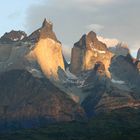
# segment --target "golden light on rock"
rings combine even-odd
[[[35,47],[30,53],[30,54],[27,55],[28,59],[33,59],[37,61],[40,66],[42,71],[47,78],[51,78],[55,80],[58,80],[58,76],[57,71],[58,73],[58,67],[62,67],[60,68],[64,70],[64,63],[62,53],[61,44],[49,38],[44,38],[46,39],[40,39],[38,43],[37,43]]]

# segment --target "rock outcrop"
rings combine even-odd
[[[21,31],[15,31],[13,30],[9,32],[4,34],[0,39],[0,42],[3,43],[9,43],[17,41],[20,41],[27,37],[27,34],[25,32]]]
[[[24,70],[14,70],[6,72],[0,74],[0,132],[5,129],[25,128],[37,127],[38,126],[43,126],[48,123],[51,123],[65,121],[71,121],[75,120],[84,119],[85,115],[84,110],[64,93],[56,87],[46,78],[45,79],[33,77],[30,73]]]
[[[127,44],[123,43],[118,43],[117,45],[113,47],[109,47],[109,50],[116,55],[117,55],[120,56],[118,55],[127,56],[129,53],[130,55],[130,52]]]
[[[61,67],[62,70],[65,70],[64,61],[62,53],[61,43],[57,40],[55,33],[53,31],[53,27],[52,23],[46,21],[46,18],[43,23],[42,28],[40,30],[39,40],[35,45],[35,46],[31,52],[27,55],[27,58],[32,61],[32,60],[36,60],[40,66],[45,76],[50,79],[57,80],[58,80],[58,71]]]
[[[96,34],[92,31],[87,34],[88,35],[83,35],[81,39],[76,43],[75,43],[73,48],[72,49],[71,60],[70,71],[75,74],[79,74],[80,72],[93,69],[96,63],[96,62],[101,61],[105,66],[106,71],[109,77],[110,75],[108,70],[109,64],[110,66],[110,61],[113,55],[107,48],[106,45],[98,40]]]
[[[139,69],[136,67],[138,67],[133,61],[133,59],[131,55],[129,54],[126,56],[117,56],[113,57],[110,67],[110,70],[109,68],[111,75],[111,77],[114,79],[120,80],[127,84],[131,90],[135,93],[137,94],[135,95],[140,97],[139,95],[140,89],[138,85],[138,84],[140,81]],[[138,98],[137,96],[136,98]]]
[[[29,48],[23,45],[17,45],[13,43],[9,44],[0,44],[0,73],[3,72],[8,71],[14,69],[27,69],[25,68],[29,66],[29,62],[28,61],[25,57],[26,53],[30,52],[29,51]]]
[[[111,111],[117,109],[129,107],[127,108],[140,108],[140,94],[139,96],[140,89],[138,85],[139,81],[140,83],[140,78],[137,67],[136,66],[133,62],[133,58],[129,55],[125,56],[119,55],[121,56],[114,56],[111,61],[110,71],[111,75],[111,78],[108,78],[105,71],[104,64],[100,62],[97,63],[94,68],[89,74],[87,78],[84,83],[83,92],[88,93],[88,96],[83,100],[82,105],[82,106],[85,110],[88,116],[88,117],[92,117],[96,114],[103,112],[106,112]]]
[[[46,37],[46,36],[54,40],[59,42],[56,37],[55,33],[53,31],[53,25],[49,20],[48,22],[45,18],[44,20],[41,27],[40,28],[36,30],[28,36],[25,38],[24,39],[25,42],[37,43],[42,35],[43,38],[43,36]],[[42,31],[43,27],[45,31],[44,30],[44,35],[43,35]]]
[[[0,130],[3,130],[7,128],[24,128],[40,126],[44,125],[48,123],[64,121],[80,120],[85,118],[85,111],[88,117],[93,117],[96,113],[105,112],[127,107],[134,108],[140,108],[140,85],[139,87],[140,79],[140,71],[139,50],[137,60],[131,57],[128,47],[123,44],[119,44],[112,48],[108,48],[106,44],[100,41],[102,38],[99,39],[93,31],[89,32],[87,35],[83,35],[81,39],[76,43],[72,49],[71,58],[71,64],[69,65],[66,61],[62,52],[62,46],[60,42],[57,38],[53,30],[53,24],[45,19],[41,27],[30,35],[26,36],[23,32],[19,32],[11,31],[10,33],[6,33],[0,40]]]

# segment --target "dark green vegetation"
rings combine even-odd
[[[32,129],[24,130],[13,132],[6,134],[1,134],[0,136],[0,140],[139,140],[140,138],[140,110],[138,109],[125,109],[121,110],[117,110],[110,113],[102,114],[98,115],[94,118],[85,123],[77,122],[64,123],[58,124],[54,124],[50,125],[45,128]]]

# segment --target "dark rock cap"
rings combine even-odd
[[[19,29],[19,31],[11,30],[10,32],[6,32],[0,39],[0,42],[5,43],[9,43],[22,40],[26,37],[27,37],[27,35],[24,31],[20,31]]]
[[[52,31],[53,29],[53,24],[49,21],[45,20],[47,19],[45,18],[42,24],[42,28],[46,27],[48,30]]]
[[[87,35],[85,34],[83,35],[79,41],[74,44],[74,47],[77,47],[83,49],[92,49],[91,47],[91,43],[92,44],[94,48],[101,50],[105,50],[106,52],[107,48],[106,45],[97,39],[97,36],[95,32],[94,31],[90,31]]]
[[[96,40],[97,38],[96,33],[94,31],[90,31],[87,35],[87,38],[91,40],[92,41]]]
[[[25,40],[25,41],[29,41],[35,43],[39,41],[39,39],[42,39],[47,37],[52,39],[60,43],[62,42],[58,41],[56,36],[54,32],[53,31],[53,24],[49,21],[45,20],[47,19],[45,18],[42,24],[41,28],[38,29],[32,33],[30,33],[32,34],[28,36]]]

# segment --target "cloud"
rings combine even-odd
[[[132,43],[131,52],[131,53],[136,55],[137,52],[140,47],[140,41],[136,41],[133,45]]]
[[[36,4],[32,4],[28,9],[26,15],[25,24],[25,28],[28,33],[30,33],[41,26],[42,22],[45,17],[53,22],[54,28],[54,30],[58,39],[64,44],[69,44],[68,46],[72,47],[74,43],[78,41],[81,36],[87,32],[87,30],[93,30],[98,33],[99,36],[106,36],[109,38],[117,38],[117,39],[127,43],[128,44],[130,49],[135,50],[137,50],[132,47],[135,47],[137,43],[137,40],[140,40],[140,18],[138,18],[140,11],[139,4],[140,6],[140,1],[138,0],[133,1],[131,0],[119,1],[121,0],[72,0],[68,1],[64,0],[39,0],[41,1]]]
[[[110,4],[116,2],[118,0],[76,0],[77,2],[90,5],[93,4],[91,5],[95,4],[93,5],[99,5]]]
[[[96,32],[102,31],[101,30],[105,27],[103,25],[97,24],[89,24],[91,25],[87,25],[86,28],[87,29],[91,31],[92,30]]]
[[[66,5],[71,5],[69,6],[80,4],[80,6],[93,6],[102,5],[111,4],[115,4],[115,3],[119,1],[117,0],[73,0],[69,1],[63,0],[52,0],[52,4],[54,1],[56,3],[57,1],[58,5],[59,6],[63,7],[64,5],[68,6]]]
[[[118,39],[104,38],[101,36],[97,36],[98,40],[106,44],[108,48],[109,47],[113,47],[117,45],[120,41]]]
[[[66,58],[67,61],[70,61],[71,55],[71,46],[69,45],[63,44],[62,46],[62,50],[65,58]]]

